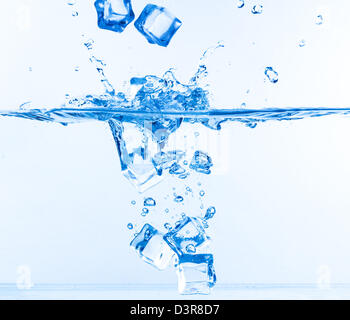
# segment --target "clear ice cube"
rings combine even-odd
[[[165,240],[169,245],[179,256],[190,253],[187,249],[189,245],[193,245],[196,248],[200,247],[205,248],[210,244],[210,238],[206,234],[204,228],[200,219],[193,217],[188,217],[186,216],[176,224],[175,228],[167,233],[164,237]]]
[[[197,294],[210,294],[211,288],[215,285],[216,281],[216,275],[215,270],[213,264],[213,254],[203,254],[187,255],[187,254],[179,257],[178,260],[177,270],[178,282],[178,289],[180,294],[188,295]]]
[[[213,165],[211,157],[205,153],[201,151],[195,151],[194,155],[190,164],[190,168],[200,173],[208,174],[212,173],[210,169]]]
[[[158,168],[156,168],[153,162],[153,158],[158,152],[158,145],[145,135],[145,132],[135,124],[129,123],[122,123],[116,120],[110,120],[109,123],[117,147],[120,160],[122,173],[136,188],[139,192],[143,192],[158,183],[162,180],[162,171]]]
[[[99,28],[108,30],[116,32],[123,32],[127,25],[133,21],[135,16],[131,4],[131,0],[95,0],[95,6],[98,17],[98,24]]]
[[[140,33],[144,35],[148,42],[152,44],[157,44],[160,46],[166,47],[176,32],[183,23],[166,9],[166,8],[151,4],[148,4],[144,9],[139,17],[135,22],[135,27]]]
[[[175,254],[174,252],[163,239],[163,235],[159,231],[149,224],[145,224],[140,232],[135,237],[130,244],[136,251],[143,260],[147,263],[160,270],[163,270],[167,268]]]

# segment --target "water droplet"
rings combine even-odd
[[[316,18],[316,25],[322,25],[324,21],[323,16],[322,15],[318,15]]]
[[[131,202],[132,205],[135,205],[136,203],[135,199],[134,201],[133,199]]]
[[[195,247],[193,244],[190,244],[186,246],[186,251],[189,253],[195,253],[196,252],[196,248]]]
[[[257,123],[255,122],[247,122],[245,125],[250,128],[254,129],[257,125]]]
[[[80,67],[78,66],[77,65],[74,69],[75,72],[79,72],[80,71]]]
[[[210,206],[207,210],[205,215],[204,218],[205,220],[209,220],[210,219],[214,217],[212,216],[214,216],[216,212],[216,208],[214,206]]]
[[[185,219],[187,216],[184,212],[181,214],[182,219]]]
[[[202,223],[203,227],[207,229],[208,227],[209,229],[209,225],[207,221],[205,220],[203,220]]]
[[[186,189],[188,192],[192,192],[192,189],[190,187],[186,187]]]
[[[74,0],[68,0],[67,3],[67,4],[71,6],[75,5],[76,1]]]
[[[169,230],[168,231],[172,230],[172,227],[170,223],[165,223],[164,225],[165,229]]]
[[[245,108],[246,107],[246,103],[243,102],[241,105],[241,108]]]
[[[205,194],[205,191],[203,190],[202,189],[199,193],[199,194],[202,198]]]
[[[183,163],[184,165],[188,165],[188,161],[186,160],[184,160]]]
[[[141,216],[145,217],[149,212],[150,211],[146,208],[143,208],[141,214]]]
[[[80,14],[76,11],[73,11],[72,14],[73,17],[76,17]]]
[[[306,41],[303,39],[301,40],[300,41],[298,45],[300,47],[304,47],[306,45]]]
[[[268,79],[271,83],[277,83],[279,79],[278,77],[278,73],[271,67],[266,67],[265,70],[265,74]]]
[[[197,137],[201,134],[199,132],[195,132],[194,135],[196,137]]]
[[[133,229],[133,224],[132,223],[128,223],[127,226],[128,229],[131,230]]]
[[[167,207],[165,210],[165,213],[169,213],[169,209]]]
[[[179,203],[183,201],[185,199],[181,196],[176,196],[174,199],[175,202]]]
[[[239,8],[243,8],[245,4],[244,0],[238,0],[237,7]]]
[[[155,206],[156,204],[156,202],[153,198],[149,197],[147,198],[145,198],[144,201],[144,206]]]
[[[254,5],[251,11],[253,15],[254,14],[261,14],[263,11],[263,6],[261,5]]]
[[[91,39],[86,40],[84,43],[85,47],[89,50],[92,50],[94,42],[94,40],[90,38]]]

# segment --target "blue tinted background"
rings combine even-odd
[[[9,109],[29,100],[43,107],[61,104],[66,93],[74,95],[103,92],[95,70],[88,60],[88,55],[81,42],[82,33],[94,39],[96,54],[107,62],[106,74],[116,88],[124,88],[129,77],[147,74],[161,74],[171,67],[175,67],[178,78],[186,82],[195,71],[203,51],[222,40],[226,47],[217,51],[208,62],[213,107],[239,107],[244,101],[250,108],[271,106],[278,107],[348,107],[349,43],[348,35],[350,2],[346,0],[247,1],[244,8],[238,9],[235,1],[184,0],[152,2],[164,5],[182,20],[183,24],[167,48],[149,45],[131,24],[122,35],[98,29],[93,1],[77,1],[78,17],[71,17],[72,9],[64,1],[16,0],[4,2],[0,14],[0,33],[2,41],[0,52],[0,109]],[[216,266],[220,283],[317,283],[323,265],[328,267],[332,283],[350,283],[349,266],[349,185],[350,180],[348,138],[350,134],[349,118],[330,118],[262,124],[253,130],[240,125],[226,125],[220,135],[225,137],[221,154],[212,154],[214,161],[225,163],[225,168],[202,180],[206,187],[208,205],[215,204],[218,212],[212,223],[212,232],[215,236]],[[125,225],[139,214],[130,204],[131,199],[142,199],[120,173],[119,162],[112,137],[106,125],[102,123],[77,124],[69,127],[14,119],[0,119],[0,283],[14,283],[17,277],[16,268],[20,265],[29,265],[34,283],[176,283],[176,275],[171,271],[159,272],[141,262],[128,246],[131,236]],[[271,65],[278,71],[280,79],[276,85],[264,81],[264,68]],[[155,195],[171,189],[172,181],[168,180],[146,194]],[[250,14],[250,8],[257,3],[264,4],[264,13],[258,16]],[[135,13],[140,13],[147,1],[133,1]],[[316,16],[321,13],[324,17],[324,25],[316,26]],[[302,38],[307,42],[304,48],[297,47]]]

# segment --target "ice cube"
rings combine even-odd
[[[177,269],[178,281],[178,289],[180,294],[210,294],[211,288],[215,285],[216,281],[216,276],[213,264],[213,254],[203,254],[187,255],[187,254],[179,257]]]
[[[140,16],[135,22],[135,26],[140,33],[144,35],[148,42],[152,44],[157,44],[164,47],[168,46],[169,43],[173,36],[183,23],[165,8],[152,4],[148,4],[143,10]]]
[[[156,168],[153,162],[153,156],[157,155],[158,149],[157,144],[147,137],[143,131],[139,128],[137,124],[127,123],[122,123],[116,120],[110,120],[109,123],[114,139],[116,143],[120,160],[122,173],[136,188],[139,192],[143,192],[158,183],[162,180],[162,171]]]
[[[213,166],[212,160],[210,156],[205,153],[201,151],[195,151],[194,155],[190,164],[190,168],[196,171],[201,173],[210,174],[211,172],[210,168]]]
[[[149,224],[145,224],[140,232],[135,237],[130,244],[136,251],[143,260],[154,267],[160,270],[166,269],[169,265],[172,259],[175,254],[174,252],[163,239],[163,235],[159,231]]]
[[[190,253],[187,251],[188,245],[192,245],[196,248],[198,247],[205,248],[210,244],[210,238],[206,234],[200,219],[193,217],[188,217],[186,216],[176,224],[175,228],[167,233],[164,237],[165,240],[169,245],[179,256]]]
[[[98,17],[98,24],[99,28],[108,30],[116,32],[123,32],[127,25],[133,21],[135,16],[131,4],[131,0],[95,0],[95,6]]]

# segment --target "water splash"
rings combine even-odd
[[[322,15],[320,13],[316,18],[316,23],[315,21],[316,25],[322,25],[324,23],[324,19]]]

